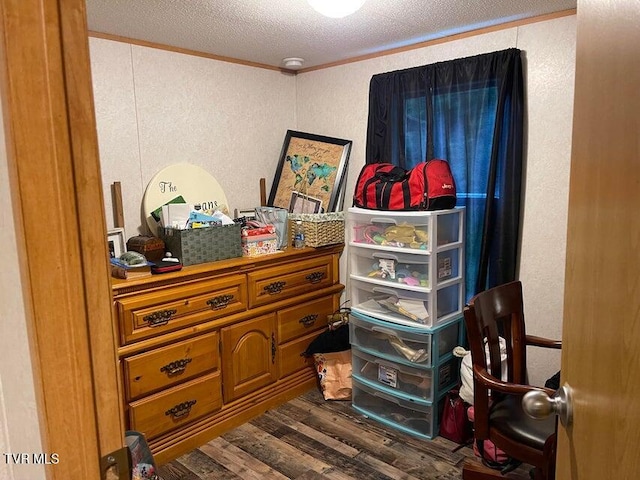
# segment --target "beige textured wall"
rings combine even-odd
[[[0,211],[0,250],[3,254],[3,265],[0,277],[0,305],[2,305],[2,318],[0,322],[0,350],[2,357],[0,364],[0,479],[37,480],[46,478],[43,465],[13,464],[5,459],[4,453],[38,453],[42,452],[33,380],[32,365],[30,356],[19,266],[17,258],[18,253],[11,201],[9,185],[3,121],[0,110],[0,204],[4,206]]]
[[[299,130],[353,140],[347,183],[345,206],[349,205],[356,178],[364,162],[368,108],[368,91],[370,78],[375,74],[515,47],[524,51],[527,92],[527,106],[528,138],[526,142],[526,171],[520,275],[525,291],[525,308],[529,333],[561,338],[562,312],[572,118],[575,57],[575,15],[467,38],[456,41],[297,75],[297,113]],[[560,359],[559,354],[530,350],[529,361],[532,381],[541,383],[559,369]],[[346,254],[342,259],[342,271],[346,272]]]
[[[231,211],[259,205],[259,179],[266,178],[269,189],[275,171],[286,130],[295,128],[295,76],[278,72],[101,39],[90,38],[90,48],[100,156],[108,228],[114,226],[110,184],[118,180],[122,185],[126,236],[130,237],[144,231],[141,208],[144,191],[151,178],[161,169],[172,164],[187,162],[202,167],[216,179],[224,191]]]

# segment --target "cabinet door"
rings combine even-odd
[[[222,355],[223,389],[224,401],[227,403],[244,395],[276,381],[277,366],[276,361],[275,314],[269,314],[221,329]]]

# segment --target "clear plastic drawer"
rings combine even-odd
[[[352,399],[354,409],[367,416],[398,430],[423,438],[432,439],[437,435],[439,426],[438,419],[444,406],[444,398],[435,404],[426,402],[422,403],[414,401],[401,394],[395,396],[383,391],[374,388],[354,378],[353,382]]]
[[[411,326],[420,325],[430,328],[447,322],[462,312],[462,284],[460,280],[438,289],[434,292],[428,289],[411,288],[406,286],[369,278],[364,278],[350,275],[350,286],[352,310],[388,321]]]
[[[430,255],[425,252],[415,253],[408,253],[388,250],[383,247],[373,249],[351,246],[349,254],[350,260],[350,272],[352,277],[384,284],[398,285],[404,288],[418,291],[429,292],[433,286],[432,275],[435,279],[435,284],[440,285],[452,280],[461,278],[462,251],[459,247],[441,251],[434,255]],[[435,257],[435,265],[431,265],[432,257]]]
[[[389,361],[418,368],[425,368],[441,364],[445,357],[451,356],[453,349],[461,342],[462,330],[462,318],[460,317],[441,326],[433,329],[416,328],[397,324],[393,324],[352,311],[349,322],[351,345],[361,351],[379,358]]]
[[[430,264],[430,256],[391,251],[387,251],[383,249],[377,250],[355,247],[351,247],[350,254],[350,274],[358,277],[378,280],[392,285],[401,284],[410,287],[422,287],[426,289],[430,288],[429,268]]]
[[[414,367],[389,361],[361,351],[356,348],[352,348],[352,369],[354,378],[361,378],[380,387],[393,391],[401,392],[409,396],[431,401],[433,397],[433,370]]]
[[[463,215],[464,209],[458,208],[449,210],[427,211],[386,211],[370,210],[353,207],[348,210],[347,223],[347,232],[352,243],[374,246],[386,246],[401,249],[408,249],[432,251],[437,247],[441,247],[462,243]]]

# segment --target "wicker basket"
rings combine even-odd
[[[173,256],[179,258],[184,266],[192,265],[238,257],[242,257],[241,234],[241,224],[215,226],[182,230],[167,228],[159,230],[160,238],[164,240],[167,251],[171,252]]]
[[[293,245],[293,237],[295,229],[293,223],[301,219],[305,238],[305,246],[310,247],[317,247],[334,244],[343,243],[345,236],[344,212],[332,212],[321,214],[289,214],[289,245]]]

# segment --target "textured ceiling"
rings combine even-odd
[[[341,19],[323,17],[310,7],[305,0],[86,0],[89,30],[148,42],[152,42],[281,68],[284,57],[303,57],[303,68],[314,67],[480,28],[564,10],[576,8],[576,0],[368,0],[358,12]]]

